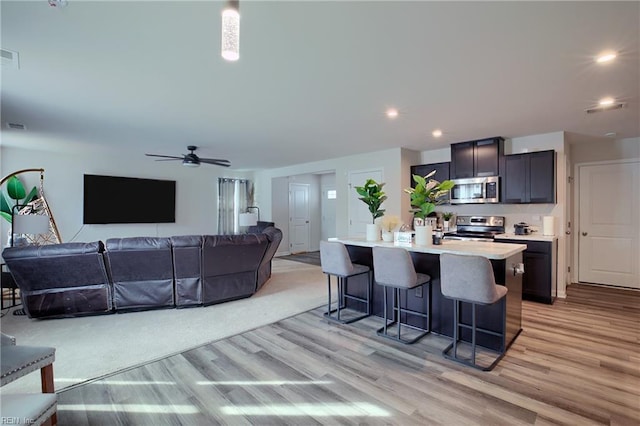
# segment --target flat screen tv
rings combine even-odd
[[[176,181],[84,174],[84,197],[83,224],[146,223],[175,223],[175,201]]]

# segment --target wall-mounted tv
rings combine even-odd
[[[84,174],[84,197],[83,224],[144,223],[175,223],[175,203],[176,181]]]

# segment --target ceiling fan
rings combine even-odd
[[[186,148],[191,152],[188,154],[184,154],[181,156],[172,156],[153,154],[145,154],[146,156],[155,157],[160,157],[161,159],[155,161],[165,161],[182,160],[183,166],[190,167],[199,167],[201,163],[216,165],[224,167],[228,167],[231,165],[229,160],[223,159],[201,158],[197,156],[194,152],[197,148],[197,146],[191,146],[191,145]]]

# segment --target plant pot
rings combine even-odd
[[[415,226],[415,244],[421,246],[425,246],[432,245],[433,241],[432,240],[432,230],[431,226]]]
[[[369,241],[379,241],[380,239],[380,229],[378,225],[376,224],[367,224],[366,227],[366,240]]]
[[[394,236],[393,232],[382,232],[382,240],[386,242],[393,242],[394,238]]]

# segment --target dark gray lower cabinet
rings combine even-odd
[[[527,244],[527,250],[523,252],[523,260],[525,271],[522,281],[522,296],[523,300],[527,300],[545,303],[552,304],[556,297],[557,289],[556,267],[557,261],[557,240],[552,242],[542,241],[535,241],[496,239],[495,242],[506,243]]]

